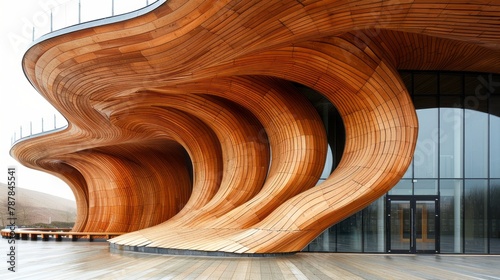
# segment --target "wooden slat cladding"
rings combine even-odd
[[[63,131],[21,142],[12,148],[12,155],[25,165],[51,173],[65,180],[75,193],[79,211],[74,231],[117,231],[130,233],[111,239],[112,243],[134,246],[243,253],[270,253],[299,251],[325,229],[361,209],[388,191],[403,175],[411,160],[415,146],[418,127],[415,110],[397,69],[500,72],[500,32],[498,28],[500,5],[487,1],[436,4],[425,1],[190,1],[170,0],[152,12],[124,22],[73,32],[41,42],[27,51],[22,63],[28,79],[69,121],[70,127]],[[321,120],[310,103],[294,86],[292,82],[303,84],[322,94],[336,106],[342,117],[346,131],[345,149],[339,166],[325,182],[314,187],[323,168],[327,149],[326,134]]]

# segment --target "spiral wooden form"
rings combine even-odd
[[[69,126],[66,130],[19,142],[12,148],[11,155],[27,166],[53,174],[66,181],[75,194],[78,212],[74,231],[131,232],[110,240],[114,245],[240,253],[278,253],[299,251],[324,230],[366,206],[392,188],[404,174],[413,156],[418,127],[415,110],[397,70],[406,69],[500,72],[500,6],[490,1],[459,2],[445,1],[437,4],[416,0],[394,1],[294,1],[233,1],[215,0],[199,1],[171,0],[152,11],[125,21],[88,28],[54,37],[35,44],[24,54],[23,65],[26,75],[35,88],[67,118]],[[326,135],[322,121],[309,101],[295,87],[296,82],[312,88],[334,104],[342,116],[346,133],[345,148],[340,164],[326,181],[315,187],[323,168],[327,149]]]

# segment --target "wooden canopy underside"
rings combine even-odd
[[[434,4],[424,1],[293,1],[196,1],[170,0],[152,12],[126,21],[82,30],[42,41],[28,50],[23,61],[24,71],[34,87],[68,119],[67,130],[20,142],[12,148],[11,154],[24,165],[56,175],[66,181],[75,194],[78,210],[77,221],[73,231],[131,232],[113,239],[112,243],[136,246],[242,253],[298,252],[325,229],[363,208],[393,187],[406,171],[414,151],[418,128],[415,110],[397,70],[404,69],[500,72],[500,6],[490,1],[444,1]],[[296,88],[292,82],[312,88],[330,100],[341,114],[346,132],[345,148],[340,164],[326,181],[315,187],[323,168],[327,151],[326,133],[320,118],[310,103]]]

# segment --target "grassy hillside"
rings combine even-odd
[[[16,203],[17,225],[20,226],[31,226],[38,223],[48,224],[55,221],[64,222],[74,222],[76,215],[76,203],[73,201],[44,193],[21,188],[17,187],[15,198]],[[8,223],[7,216],[7,204],[8,190],[6,184],[0,183],[0,224],[3,228]]]

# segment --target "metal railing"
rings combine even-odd
[[[150,5],[161,0],[71,0],[67,1],[61,0],[52,0],[45,3],[42,11],[35,13],[29,22],[32,26],[31,35],[32,42],[44,35],[67,27],[83,23],[124,14],[138,10]]]
[[[55,113],[52,120],[48,120],[44,118],[41,118],[40,122],[36,122],[30,121],[29,124],[21,125],[18,130],[14,132],[11,138],[11,144],[12,146],[18,142],[25,139],[43,135],[64,129],[68,126],[67,122],[65,119],[62,121],[56,117]]]

